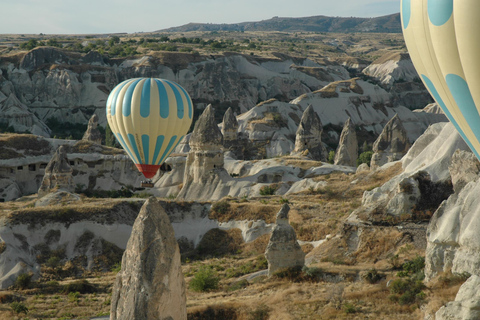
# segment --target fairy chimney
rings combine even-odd
[[[327,152],[321,141],[321,136],[323,131],[323,127],[319,117],[310,104],[304,112],[298,128],[296,134],[295,146],[294,153],[301,153],[307,155],[314,160],[326,161],[327,156]]]
[[[95,113],[89,120],[87,129],[82,139],[83,140],[91,141],[98,144],[101,144],[102,140],[102,135],[99,129],[98,128],[98,117]]]
[[[45,169],[45,174],[38,192],[39,197],[42,197],[47,194],[54,190],[61,189],[70,192],[74,192],[75,188],[73,180],[73,170],[69,164],[67,157],[66,147],[62,145],[56,151],[52,158],[48,164]]]
[[[340,138],[339,145],[335,153],[334,163],[335,165],[352,166],[356,166],[356,162],[358,155],[358,144],[357,137],[354,124],[349,117],[344,125]]]
[[[266,249],[265,255],[268,262],[268,275],[270,276],[280,269],[298,266],[303,266],[305,262],[305,254],[302,250],[297,240],[295,231],[289,223],[288,213],[291,208],[285,203],[277,214],[276,219],[276,223],[271,235],[269,242]]]
[[[374,169],[387,163],[399,160],[407,153],[410,146],[406,131],[402,124],[402,123],[397,114],[385,125],[385,126],[380,135],[374,143],[373,148],[374,153],[372,157],[370,167]]]

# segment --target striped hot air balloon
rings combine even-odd
[[[413,63],[423,82],[449,119],[472,150],[479,159],[480,147],[480,118],[479,114],[480,100],[480,59],[478,55],[480,51],[480,0],[402,0],[401,9],[402,25],[405,41]]]
[[[149,179],[155,175],[161,165],[186,134],[192,122],[193,114],[193,107],[191,99],[185,89],[176,83],[168,80],[152,78],[136,78],[123,81],[113,89],[108,98],[106,109],[107,121],[116,138],[131,158],[140,172]]]

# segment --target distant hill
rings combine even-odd
[[[177,32],[200,31],[262,31],[305,32],[336,32],[340,33],[355,32],[370,32],[401,33],[400,13],[373,18],[337,17],[317,16],[298,18],[273,17],[272,19],[255,22],[247,22],[232,24],[220,24],[190,23],[182,26],[159,30],[156,32]]]

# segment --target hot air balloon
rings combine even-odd
[[[185,89],[173,81],[153,78],[136,78],[123,81],[114,88],[108,98],[106,108],[107,121],[114,135],[133,161],[138,169],[148,179],[152,178],[156,173],[161,165],[186,134],[191,125],[193,116],[193,108],[191,99]]]
[[[480,0],[402,0],[401,7],[402,27],[406,44],[413,63],[424,84],[446,115],[475,154],[480,160],[480,118],[479,114],[480,100],[480,60],[478,56],[480,49],[480,21],[478,17],[480,10]]]

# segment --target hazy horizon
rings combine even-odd
[[[167,6],[159,1],[145,0],[139,0],[132,6],[131,1],[121,0],[105,0],[101,1],[85,0],[81,3],[77,1],[67,0],[4,0],[0,6],[5,14],[0,21],[0,34],[85,34],[149,32],[184,25],[190,23],[224,23],[228,24],[255,21],[268,20],[275,16],[284,17],[305,17],[323,15],[328,16],[351,17],[376,17],[399,12],[400,0],[350,0],[338,1],[333,3],[329,0],[303,0],[292,5],[291,1],[281,0],[265,0],[261,2],[249,0],[240,3],[229,0],[205,0],[201,3],[190,0],[179,0]]]

